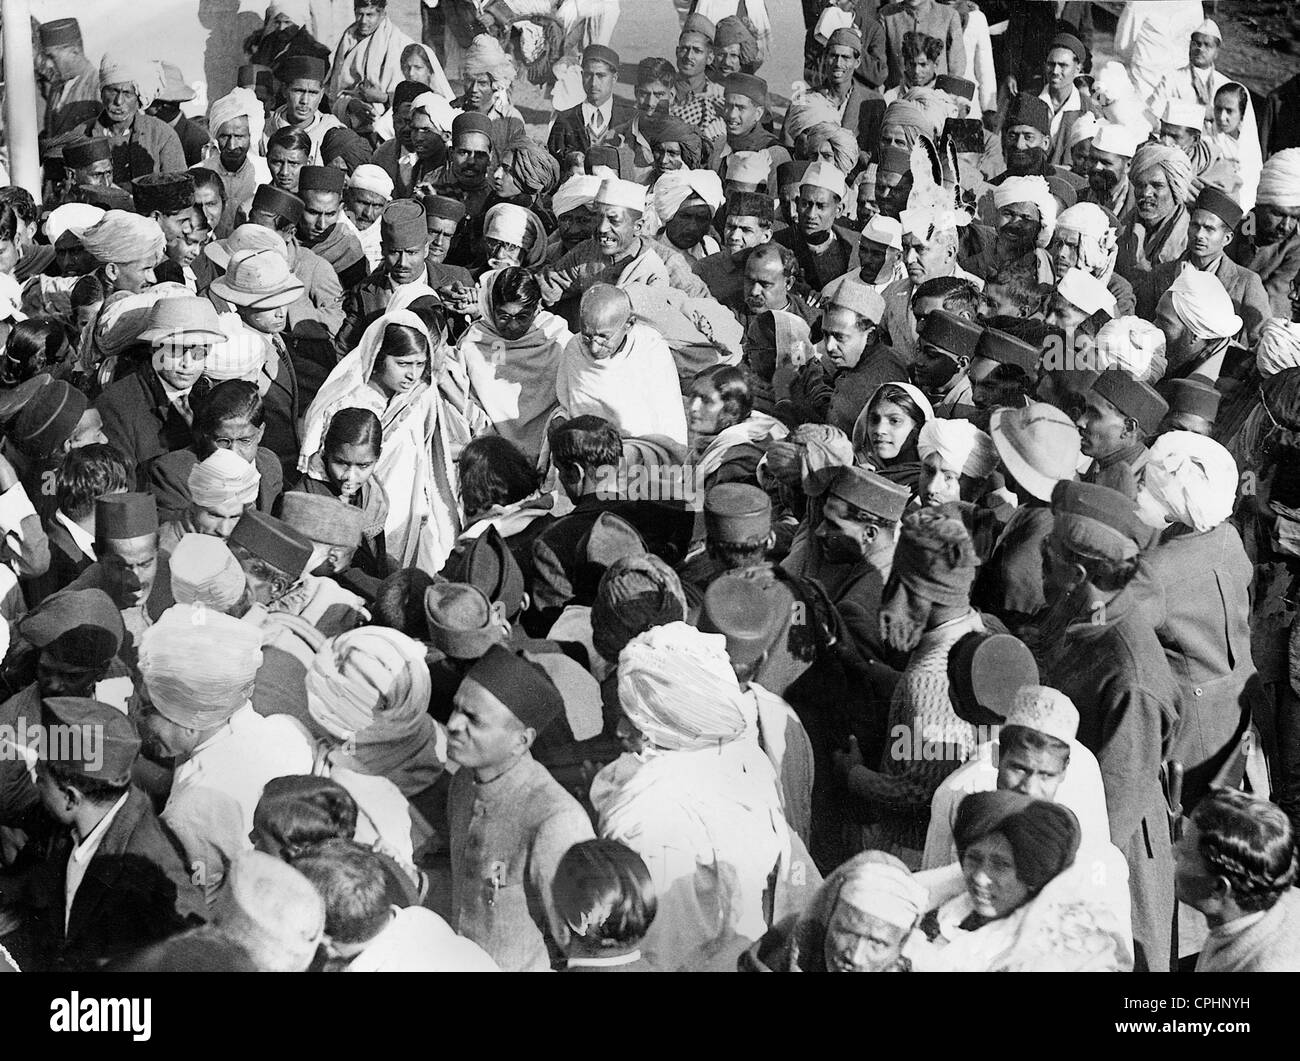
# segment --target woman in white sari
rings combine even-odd
[[[461,528],[454,461],[473,432],[467,407],[459,407],[446,395],[446,348],[441,330],[434,336],[419,315],[399,305],[368,326],[357,349],[345,356],[335,367],[307,411],[298,469],[319,479],[322,442],[331,417],[342,408],[368,408],[379,417],[383,431],[383,450],[374,474],[389,496],[389,509],[384,531],[390,565],[417,567],[431,574],[440,570]]]

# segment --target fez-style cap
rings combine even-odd
[[[893,145],[884,148],[880,153],[877,163],[877,176],[884,173],[911,174],[911,157],[910,152]]]
[[[804,175],[811,164],[810,160],[793,160],[780,164],[777,169],[777,180],[779,189],[800,183]]]
[[[146,174],[135,179],[132,184],[134,204],[138,213],[148,216],[154,212],[167,216],[179,213],[192,207],[195,189],[194,177],[187,172]]]
[[[462,112],[453,120],[451,132],[453,139],[458,136],[473,133],[478,133],[491,138],[492,130],[491,120],[484,114],[477,112]]]
[[[972,630],[951,647],[948,658],[948,673],[951,699],[957,716],[974,726],[1000,725],[1021,687],[1039,683],[1039,670],[1033,655],[1023,641],[1011,635]]]
[[[83,168],[111,158],[113,142],[109,137],[91,137],[73,141],[63,146],[62,153],[64,165],[69,168]]]
[[[768,106],[768,84],[764,79],[754,75],[737,72],[728,75],[723,83],[724,90],[727,95],[733,95],[744,96],[760,106]]]
[[[989,359],[999,363],[1019,366],[1031,377],[1037,374],[1040,357],[1038,350],[1033,346],[999,329],[985,328],[980,336],[975,356]]]
[[[425,592],[424,607],[430,644],[450,658],[466,660],[481,658],[493,645],[501,642],[501,631],[492,614],[491,603],[479,588],[459,582],[439,582],[430,586]]]
[[[525,725],[540,733],[564,711],[564,704],[559,692],[544,669],[501,645],[495,643],[470,669],[463,680],[475,682],[494,696]]]
[[[62,46],[83,46],[83,40],[79,23],[76,18],[67,17],[52,20],[40,25],[39,36],[42,47],[47,48]]]
[[[715,485],[707,491],[704,503],[704,518],[707,537],[714,542],[742,543],[765,537],[771,530],[771,499],[763,490],[748,484],[731,482]]]
[[[1047,103],[1037,96],[1027,93],[1020,93],[1012,98],[1005,123],[1005,128],[1010,129],[1016,126],[1029,126],[1038,130],[1045,135],[1050,135],[1050,109]]]
[[[124,786],[130,781],[132,767],[140,750],[141,742],[131,721],[123,712],[94,699],[78,697],[52,697],[41,700],[41,718],[43,729],[38,746],[38,754],[41,761],[57,765],[109,785]],[[71,739],[71,731],[80,730],[80,739]]]
[[[89,404],[84,394],[63,380],[52,380],[33,395],[16,418],[10,431],[10,440],[21,453],[30,458],[40,460],[52,456],[74,433]]]
[[[303,574],[313,551],[312,543],[300,532],[281,520],[256,510],[249,510],[240,518],[228,540],[230,545],[238,545],[254,556],[296,580]]]
[[[1122,415],[1133,418],[1145,434],[1153,434],[1168,410],[1167,402],[1148,384],[1138,381],[1122,370],[1110,369],[1100,373],[1092,386],[1092,392],[1110,402]]]
[[[731,193],[727,200],[727,217],[755,217],[761,222],[771,224],[774,220],[774,206],[772,197],[755,192],[736,191]]]
[[[392,249],[404,249],[417,247],[428,241],[428,225],[424,208],[412,199],[396,199],[385,206],[380,217],[380,234],[382,246]]]
[[[1062,481],[1057,484],[1052,493],[1051,502],[1053,513],[1059,516],[1076,516],[1094,520],[1102,523],[1133,543],[1137,551],[1147,548],[1156,537],[1157,531],[1142,520],[1136,503],[1119,491],[1102,485],[1077,481]]]
[[[934,87],[938,90],[946,92],[951,95],[970,100],[974,98],[975,91],[977,86],[974,81],[948,74],[940,74],[935,77]]]
[[[450,581],[471,585],[482,591],[490,601],[503,603],[508,618],[513,618],[521,609],[525,588],[524,576],[506,541],[495,527],[488,527],[481,535],[456,545],[440,574]]]
[[[99,497],[95,503],[96,538],[106,540],[125,540],[156,534],[159,528],[156,500],[152,493],[128,492]]]
[[[679,39],[689,34],[698,34],[706,37],[711,43],[716,35],[716,25],[709,19],[701,15],[693,13],[685,19],[679,35]]]
[[[108,664],[117,654],[125,637],[125,629],[120,610],[106,592],[100,589],[64,589],[49,596],[17,623],[17,630],[24,640],[60,662],[84,668],[97,668]]]
[[[280,80],[287,86],[292,82],[299,79],[315,81],[324,84],[328,74],[328,63],[323,59],[307,55],[293,55],[285,58],[278,64]]]
[[[1081,40],[1076,36],[1067,32],[1057,34],[1052,40],[1049,47],[1049,51],[1058,48],[1066,48],[1074,54],[1078,62],[1082,63],[1086,61],[1087,50]]]
[[[1241,220],[1243,213],[1241,205],[1227,193],[1216,187],[1207,184],[1203,187],[1196,200],[1193,209],[1211,212],[1223,220],[1229,231],[1233,231]]]
[[[793,599],[790,589],[764,571],[727,571],[711,583],[706,591],[699,626],[703,632],[722,634],[726,639],[727,654],[733,664],[746,665],[755,662],[774,645],[791,619]]]
[[[342,195],[345,187],[346,177],[344,171],[334,166],[303,166],[299,174],[299,197],[310,191],[317,191]]]
[[[304,210],[303,201],[297,196],[268,184],[257,186],[251,205],[251,211],[271,213],[295,224],[300,220]]]
[[[364,510],[328,495],[292,490],[283,495],[281,517],[288,526],[298,531],[313,542],[354,548],[360,544],[365,525]]]
[[[903,514],[911,495],[909,490],[861,467],[852,466],[841,468],[832,480],[828,492],[858,509],[886,522],[897,522]]]
[[[458,200],[443,196],[431,195],[425,197],[423,201],[423,207],[427,219],[441,218],[459,223],[466,215],[466,206]]]
[[[919,333],[920,342],[936,347],[954,357],[974,358],[983,330],[981,326],[948,310],[936,309],[927,314]]]
[[[1167,382],[1163,387],[1164,393],[1169,405],[1169,413],[1182,413],[1199,416],[1211,422],[1216,418],[1222,395],[1216,387],[1193,379],[1175,379]]]
[[[584,49],[581,56],[581,63],[600,61],[604,63],[616,72],[620,69],[621,62],[618,53],[606,46],[598,44],[591,44]]]

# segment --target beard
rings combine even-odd
[[[1119,175],[1107,170],[1088,173],[1088,185],[1091,192],[1099,198],[1107,200],[1112,199],[1120,180]]]
[[[1006,156],[1007,172],[1013,175],[1023,175],[1037,172],[1043,168],[1047,159],[1047,151],[1042,148],[1029,148],[1029,149],[1009,151]]]

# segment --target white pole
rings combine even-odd
[[[36,87],[30,13],[28,0],[0,0],[0,15],[3,19],[3,50],[5,74],[5,119],[11,184],[27,189],[39,204],[41,197],[41,183],[38,142]]]

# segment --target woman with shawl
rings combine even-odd
[[[1058,282],[1070,268],[1080,268],[1102,281],[1116,300],[1116,318],[1131,315],[1136,311],[1136,297],[1129,281],[1115,272],[1118,249],[1118,232],[1110,214],[1097,204],[1084,202],[1067,208],[1059,214],[1046,251]]]
[[[1065,807],[1010,791],[997,790],[968,794],[959,806],[953,828],[964,887],[959,894],[943,903],[922,923],[930,943],[914,942],[908,953],[917,971],[1132,971],[1134,959],[1126,865],[1112,844],[1080,852],[1080,827],[1073,813]]]
[[[423,320],[409,309],[391,309],[367,328],[358,347],[336,365],[307,411],[298,469],[316,478],[326,478],[321,464],[324,436],[333,415],[343,408],[368,408],[379,417],[383,431],[382,451],[374,473],[388,496],[389,510],[384,530],[389,562],[397,567],[417,567],[431,574],[441,569],[460,529],[455,487],[455,459],[470,430],[432,382],[442,376],[446,349],[441,331],[434,338]]]
[[[772,416],[755,410],[745,375],[738,366],[719,365],[699,373],[691,383],[688,393],[688,425],[697,486],[706,491],[720,482],[739,482],[756,485],[756,466],[771,442],[783,440],[788,434],[787,428]]]
[[[558,405],[555,382],[564,348],[573,337],[563,320],[541,307],[539,283],[525,268],[512,266],[485,273],[480,279],[479,318],[470,325],[457,345],[457,352],[468,376],[471,394],[492,421],[495,430],[535,461],[542,450],[547,420]]]
[[[934,415],[930,402],[918,388],[909,383],[889,382],[878,388],[855,423],[852,436],[856,457],[856,463],[916,493],[922,465],[917,446],[920,430]]]

